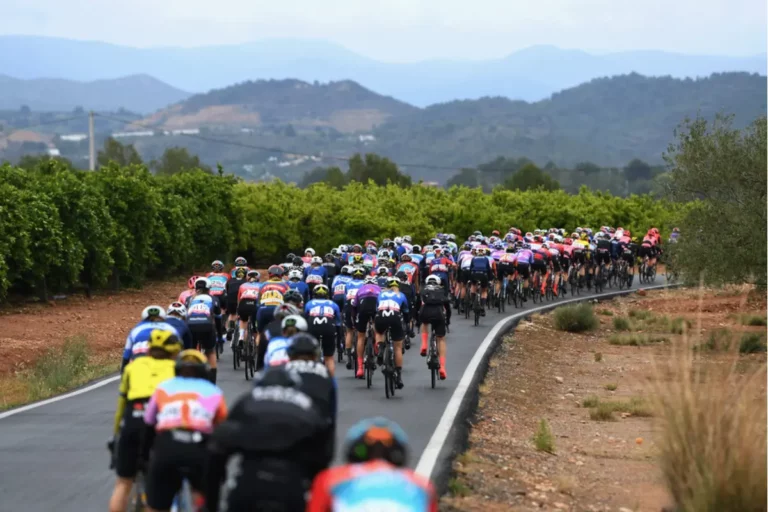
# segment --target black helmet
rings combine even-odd
[[[290,388],[297,388],[301,385],[302,381],[300,374],[294,370],[290,370],[282,366],[271,366],[266,368],[256,376],[254,383],[254,387],[259,387],[276,386]]]
[[[242,266],[246,266],[247,264],[247,260],[243,257],[237,257],[235,260],[235,266],[241,267]]]
[[[314,360],[319,360],[321,356],[321,348],[317,339],[310,334],[302,333],[294,335],[291,342],[287,349],[288,357],[292,359],[299,356],[313,356]]]
[[[408,278],[407,274],[403,271],[400,271],[396,273],[395,276],[396,277],[402,281],[400,282],[405,282],[409,279]]]
[[[296,266],[303,266],[303,261],[301,257],[295,256],[292,261],[293,265]]]
[[[293,304],[298,305],[302,303],[304,299],[302,295],[298,290],[294,289],[290,289],[284,294],[283,298],[284,302]]]
[[[408,439],[401,427],[396,423],[382,417],[378,417],[370,419],[363,420],[352,426],[346,434],[345,445],[346,460],[350,463],[359,463],[379,459],[385,460],[396,466],[401,467],[406,466],[408,451]]]
[[[290,261],[292,262],[296,256],[294,253],[288,253],[285,258],[285,261]]]
[[[329,253],[327,253],[324,257],[324,261],[327,262],[333,262],[334,258],[333,254]]]

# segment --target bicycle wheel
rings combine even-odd
[[[145,486],[144,475],[142,471],[139,471],[135,478],[129,501],[129,510],[132,512],[143,512],[145,508]]]
[[[244,342],[244,364],[243,364],[245,376],[246,381],[250,380],[250,375],[251,353],[251,339],[249,335]]]

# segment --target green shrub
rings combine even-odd
[[[692,323],[689,321],[681,317],[676,317],[669,325],[669,331],[673,334],[682,334],[692,327]]]
[[[595,395],[589,395],[583,399],[582,404],[583,407],[588,408],[596,407],[597,406],[599,402],[599,398]]]
[[[555,325],[558,330],[570,332],[581,332],[595,329],[599,323],[593,312],[593,308],[587,304],[578,304],[563,307],[556,309],[554,313],[554,319]]]
[[[616,333],[609,337],[609,344],[623,346],[643,346],[655,343],[662,343],[670,340],[666,337],[661,335],[657,335],[645,333],[620,334]]]
[[[740,320],[743,325],[754,326],[766,326],[766,316],[762,315],[742,315]]]
[[[607,316],[614,316],[614,315],[613,311],[606,309],[602,309],[598,312],[600,315]]]
[[[746,333],[741,337],[739,348],[739,352],[743,354],[766,352],[766,341],[763,335],[756,333]]]
[[[618,385],[619,384],[613,383],[608,383],[604,385],[604,389],[608,390],[609,391],[614,391],[617,389]]]
[[[631,323],[627,318],[623,317],[613,317],[613,326],[615,330],[622,331],[627,331],[631,330]]]
[[[590,410],[590,419],[597,421],[615,421],[616,419],[613,413],[613,409],[604,403],[599,402],[596,407]]]
[[[649,319],[654,315],[650,311],[641,309],[633,309],[629,311],[629,317],[639,320],[645,320]]]
[[[81,383],[82,378],[89,372],[88,359],[88,347],[85,339],[81,337],[68,338],[61,347],[49,349],[46,353],[39,358],[27,376],[29,387],[30,399],[35,400],[68,390]]]
[[[730,330],[725,328],[721,328],[714,331],[710,332],[705,342],[694,346],[694,350],[719,351],[727,351],[731,348],[732,335]]]
[[[548,423],[545,419],[541,419],[533,438],[535,446],[538,451],[543,451],[549,453],[554,453],[554,438]]]

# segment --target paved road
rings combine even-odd
[[[86,393],[20,413],[0,420],[0,511],[23,510],[31,512],[103,510],[106,506],[113,482],[113,474],[108,471],[108,458],[105,442],[110,433],[117,393],[117,381]],[[491,311],[476,328],[470,320],[453,316],[448,348],[448,380],[438,383],[436,389],[430,389],[430,376],[423,358],[418,355],[418,344],[406,353],[403,373],[405,386],[394,399],[385,399],[382,375],[377,372],[372,389],[366,389],[364,381],[355,380],[351,372],[342,367],[337,372],[340,391],[338,456],[342,438],[348,427],[360,419],[381,414],[398,421],[409,435],[412,450],[411,467],[416,465],[466,367],[486,335],[503,316]],[[230,403],[250,388],[241,371],[235,372],[231,366],[231,354],[225,354],[220,361],[219,382]],[[506,316],[522,310],[507,309]]]

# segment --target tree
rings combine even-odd
[[[504,183],[504,188],[511,190],[518,190],[523,191],[536,189],[551,190],[556,190],[560,188],[560,184],[532,163],[528,163],[510,177]]]
[[[123,145],[123,144],[111,137],[105,140],[103,150],[98,151],[97,162],[99,167],[103,167],[107,165],[111,162],[115,162],[120,166],[126,166],[136,164],[140,166],[143,162],[138,152],[132,144]]]
[[[81,106],[76,106],[73,110],[73,114],[78,115],[83,115],[85,112],[83,107]]]
[[[759,118],[743,131],[732,128],[733,117],[718,115],[712,123],[700,118],[693,121],[688,120],[676,131],[677,141],[670,145],[664,157],[671,172],[665,180],[670,198],[680,201],[695,201],[681,220],[681,238],[675,249],[675,263],[694,282],[701,278],[710,284],[754,282],[761,287],[766,287],[766,170],[768,166],[766,139],[766,117]]]
[[[20,113],[24,115],[28,115],[32,112],[31,111],[30,107],[26,105],[22,105],[20,108]]]
[[[196,169],[201,169],[209,173],[212,172],[211,168],[202,164],[198,156],[190,154],[186,148],[178,147],[171,147],[166,149],[159,160],[153,160],[150,164],[150,168],[159,176],[170,176],[185,171],[190,171]]]
[[[348,180],[347,175],[337,166],[325,168],[319,167],[305,173],[300,183],[300,187],[304,188],[314,183],[325,183],[333,188],[340,189],[346,185]]]
[[[285,127],[284,131],[284,135],[287,137],[294,137],[296,136],[296,132],[294,128],[291,124],[289,124]]]
[[[580,162],[575,166],[575,170],[587,174],[595,174],[600,172],[601,168],[597,165],[591,162]]]
[[[386,185],[388,181],[399,186],[410,186],[412,183],[411,177],[400,172],[396,164],[385,157],[381,157],[375,154],[370,153],[365,155],[365,159],[362,158],[360,154],[355,154],[349,161],[349,169],[348,176],[350,181],[356,181],[365,184],[368,180],[372,180],[379,185]]]
[[[464,186],[472,188],[480,187],[479,172],[475,169],[467,168],[463,168],[450,179],[446,182],[446,187],[449,188],[453,186]]]
[[[635,158],[627,164],[624,170],[627,180],[631,181],[648,180],[652,178],[652,169],[650,165],[639,159]]]
[[[62,167],[71,170],[75,169],[71,161],[62,157],[54,157],[47,155],[30,155],[28,154],[21,157],[18,163],[18,167],[28,170],[32,170],[36,169],[42,165],[54,161],[60,163]]]

